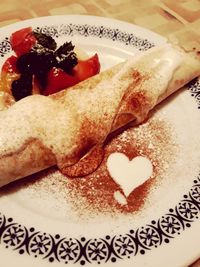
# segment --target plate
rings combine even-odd
[[[200,211],[200,138],[199,134],[200,130],[200,83],[197,79],[158,106],[147,121],[138,127],[127,129],[108,142],[103,162],[95,173],[86,178],[71,180],[61,175],[56,168],[51,168],[45,171],[2,188],[0,192],[0,248],[1,262],[10,266],[116,266],[186,266],[200,256],[200,240],[197,236],[200,230],[200,222],[198,218]],[[166,42],[166,39],[141,27],[116,20],[92,16],[67,15],[37,18],[21,22],[1,28],[0,47],[1,65],[11,53],[9,38],[12,32],[31,25],[35,30],[51,35],[60,43],[70,40],[91,55],[97,52],[100,58],[102,69],[106,69],[136,54]],[[111,177],[123,176],[129,179],[127,175],[130,165],[137,165],[135,159],[136,155],[146,158],[153,168],[152,174],[140,186],[134,184],[129,192],[124,189],[126,185]],[[118,156],[109,168],[108,162],[113,155]]]

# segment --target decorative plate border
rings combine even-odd
[[[15,250],[21,255],[26,253],[37,258],[48,259],[49,262],[61,262],[66,264],[71,263],[78,263],[81,265],[96,263],[100,264],[108,262],[115,262],[120,259],[128,259],[139,254],[144,255],[147,251],[157,247],[164,243],[169,243],[171,239],[178,235],[187,228],[191,227],[191,223],[198,219],[200,214],[200,174],[194,181],[193,185],[188,194],[183,196],[183,200],[181,200],[175,208],[170,208],[168,212],[156,221],[157,220],[152,220],[150,224],[141,227],[135,230],[131,229],[126,233],[113,236],[106,235],[102,238],[87,239],[84,237],[80,237],[79,239],[70,237],[62,237],[58,234],[54,235],[38,231],[34,227],[28,228],[18,223],[14,222],[12,218],[7,217],[0,213],[0,242],[3,247]]]
[[[102,238],[87,239],[83,236],[78,239],[70,237],[62,237],[58,234],[54,235],[37,231],[34,227],[28,228],[18,223],[14,222],[13,218],[10,218],[5,215],[0,213],[0,242],[3,247],[15,250],[21,255],[26,253],[37,258],[48,259],[49,262],[77,263],[84,265],[87,263],[98,263],[115,262],[120,259],[126,259],[139,254],[145,254],[147,251],[157,247],[164,243],[169,243],[171,239],[178,235],[187,228],[190,227],[192,222],[199,218],[200,210],[200,174],[194,181],[192,187],[187,195],[184,195],[182,199],[175,208],[170,208],[169,211],[158,220],[152,220],[150,224],[146,225],[135,230],[131,229],[125,234],[112,236],[107,235]],[[154,46],[154,44],[145,39],[142,39],[129,33],[107,27],[75,24],[63,24],[59,26],[47,26],[40,28],[36,28],[37,31],[49,34],[52,36],[57,37],[64,35],[81,35],[85,37],[93,36],[100,38],[105,38],[123,43],[135,47],[143,52]],[[191,82],[188,88],[197,101],[198,109],[200,109],[200,80]],[[0,56],[2,57],[11,51],[10,40],[6,37],[0,44]]]
[[[117,28],[112,28],[103,26],[99,26],[86,24],[82,25],[83,24],[73,24],[69,23],[71,24],[65,24],[48,26],[38,27],[34,30],[53,36],[51,37],[59,37],[64,35],[67,36],[73,36],[75,35],[87,37],[93,37],[109,39],[113,41],[117,41],[127,45],[133,46],[134,47],[141,51],[144,51],[156,45],[152,42],[150,42],[146,39],[143,39],[131,33],[125,32],[127,31],[122,31]],[[11,51],[11,47],[10,42],[8,37],[4,38],[0,43],[0,56],[3,57],[9,52]]]
[[[189,83],[188,88],[191,94],[191,96],[195,98],[197,102],[198,108],[199,110],[200,108],[200,78],[194,80]]]

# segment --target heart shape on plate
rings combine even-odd
[[[125,196],[128,197],[133,190],[142,184],[151,177],[151,176],[153,172],[153,167],[151,161],[147,158],[142,156],[138,156],[134,158],[130,161],[126,155],[122,153],[117,152],[115,153],[110,154],[107,160],[107,167],[111,177],[121,188],[122,189]]]

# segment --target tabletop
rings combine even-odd
[[[174,41],[179,41],[188,50],[198,49],[200,52],[200,0],[137,0],[58,0],[60,1],[52,0],[8,0],[0,2],[0,27],[31,18],[44,16],[72,14],[94,15],[108,17],[117,19],[138,25],[151,30]],[[193,263],[191,263],[190,267],[200,267],[200,259]]]

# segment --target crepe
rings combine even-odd
[[[57,165],[61,172],[72,177],[86,175],[97,168],[103,158],[103,144],[110,133],[132,121],[136,124],[140,123],[146,119],[149,113],[156,105],[200,74],[200,63],[199,58],[174,47],[170,43],[151,49],[138,55],[70,88],[50,96],[34,95],[22,99],[6,110],[0,112],[0,187],[18,179],[52,166]]]

